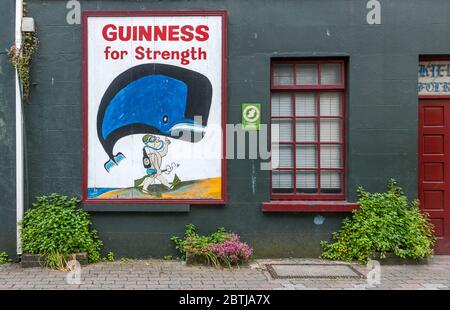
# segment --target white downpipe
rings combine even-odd
[[[15,101],[16,107],[15,111],[16,145],[16,233],[17,239],[16,243],[18,255],[22,254],[19,222],[23,219],[24,207],[24,166],[23,119],[22,95],[18,72],[16,69],[15,76]],[[23,13],[23,0],[16,0],[15,17],[15,46],[17,50],[20,50],[22,43],[22,35],[21,28]]]

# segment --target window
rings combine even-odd
[[[344,199],[345,187],[345,80],[344,61],[340,60],[318,61],[283,61],[272,61],[271,76],[271,123],[279,126],[279,130],[272,131],[272,149],[279,154],[279,165],[271,170],[271,198],[276,199],[322,199],[337,200]]]

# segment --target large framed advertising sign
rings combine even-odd
[[[91,11],[83,13],[83,202],[91,203],[224,203],[226,195],[225,142],[226,68],[226,13],[222,11]]]

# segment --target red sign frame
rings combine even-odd
[[[82,14],[82,203],[87,204],[225,204],[227,200],[227,186],[226,151],[226,130],[227,96],[227,23],[227,11],[223,10],[196,10],[189,11],[151,10],[144,10],[142,11],[83,11]],[[88,179],[88,60],[88,35],[87,22],[89,17],[135,17],[157,16],[220,16],[222,19],[222,77],[222,95],[221,118],[222,132],[221,187],[222,199],[136,199],[132,198],[128,199],[95,199],[87,197]]]

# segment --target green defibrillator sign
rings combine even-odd
[[[260,128],[261,106],[260,104],[252,103],[244,103],[246,104],[242,104],[242,126],[243,130],[259,130]]]

